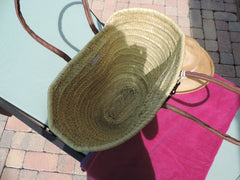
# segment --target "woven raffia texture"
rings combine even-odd
[[[113,14],[107,22],[103,30],[94,37],[80,53],[76,55],[57,77],[51,85],[49,91],[49,125],[51,130],[67,144],[78,151],[95,151],[107,149],[115,146],[125,141],[133,136],[143,128],[155,115],[167,97],[177,81],[183,61],[185,36],[177,24],[166,16],[154,10],[138,8],[121,10]]]

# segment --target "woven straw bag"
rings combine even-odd
[[[35,34],[26,24],[20,11],[19,0],[15,0],[17,14],[23,26],[29,33],[33,37],[39,42],[69,62],[56,78],[49,88],[48,110],[49,114],[48,123],[51,131],[55,134],[69,146],[78,151],[96,151],[108,149],[118,145],[132,137],[151,121],[161,107],[166,108],[195,121],[215,134],[235,144],[240,145],[239,141],[219,132],[205,124],[200,120],[181,110],[166,103],[173,93],[174,94],[182,78],[187,77],[202,79],[206,81],[210,81],[220,85],[230,90],[240,94],[239,88],[206,75],[182,70],[185,46],[185,35],[179,26],[172,20],[160,12],[151,9],[137,8],[124,9],[116,12],[109,18],[101,32],[96,29],[92,21],[87,1],[83,1],[84,6],[87,18],[92,29],[96,34],[94,38],[72,59],[66,54],[47,43]]]

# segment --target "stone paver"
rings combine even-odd
[[[237,16],[235,14],[226,12],[216,12],[215,11],[214,16],[216,20],[231,21],[236,21],[237,20]]]
[[[218,42],[215,40],[205,40],[205,49],[208,51],[217,51],[218,49]]]
[[[202,0],[201,3],[201,8],[203,9],[214,10],[218,10],[223,11],[224,9],[224,4],[221,0],[220,2],[216,1]]]
[[[231,12],[236,13],[237,11],[237,9],[235,3],[233,4],[227,3],[223,4],[225,5],[225,11],[227,12]]]
[[[230,32],[231,43],[232,42],[240,42],[240,32]]]
[[[26,148],[30,151],[37,151],[42,152],[44,148],[45,144],[45,140],[46,141],[43,137],[38,134],[35,134],[31,133],[31,136],[29,141],[28,148]]]
[[[6,125],[6,129],[8,130],[21,131],[26,132],[30,132],[31,130],[31,128],[21,121],[14,116],[13,116],[9,117],[9,118]]]
[[[228,32],[229,31],[217,31],[218,41],[218,45],[220,53],[221,52],[231,52],[232,50],[231,45],[230,36]]]
[[[179,17],[184,16],[185,17],[189,15],[189,4],[188,6],[189,0],[177,0],[178,14],[178,16],[181,16]]]
[[[72,180],[72,175],[67,174],[63,174],[52,172],[40,172],[37,178],[37,180]]]
[[[204,37],[203,30],[199,28],[191,28],[191,32],[192,36],[193,36],[197,39],[203,39]]]
[[[71,157],[67,155],[59,155],[57,169],[58,172],[64,173],[73,174],[75,170],[75,160]]]
[[[213,11],[211,10],[202,10],[202,18],[207,19],[213,19]]]
[[[0,112],[0,122],[7,122],[8,118],[8,116],[4,115],[3,116]]]
[[[5,130],[2,135],[2,136],[0,140],[0,147],[6,148],[10,148],[11,147],[12,139],[15,133],[16,132],[12,131]]]
[[[16,168],[22,168],[22,166],[25,154],[25,151],[21,150],[11,149],[9,153],[7,158],[6,165],[7,167]]]
[[[188,18],[186,17],[178,17],[178,19],[177,23],[179,23],[182,28],[186,27],[186,28],[190,26],[190,23]]]
[[[234,65],[234,59],[232,53],[228,53],[222,52],[221,54],[220,52],[221,64],[225,64]]]
[[[237,22],[236,9],[236,0],[217,0],[219,1],[211,0],[200,0],[201,6],[198,6],[198,3],[190,3],[190,8],[192,5],[192,10],[189,11],[195,13],[190,14],[190,20],[192,29],[192,36],[197,39],[203,39],[205,47],[209,54],[212,58],[215,65],[215,72],[220,75],[238,85],[240,84],[240,80],[238,76],[240,68],[236,67],[240,65],[240,44],[239,46],[240,38],[240,22]],[[201,32],[199,29],[202,29],[203,33],[203,37],[195,32],[197,31],[192,28],[197,26],[198,28],[197,32]],[[203,22],[193,22],[200,18]],[[199,18],[199,11],[201,12],[200,15],[201,17]],[[202,26],[199,25],[202,23]],[[192,14],[192,20],[191,18]]]
[[[223,21],[215,20],[216,29],[219,30],[229,31],[228,30],[228,23],[225,21]]]
[[[232,43],[232,47],[234,56],[235,63],[236,65],[240,65],[240,43]]]
[[[21,169],[19,173],[19,177],[18,180],[35,180],[36,179],[38,175],[38,171],[27,170],[25,169]]]
[[[217,74],[221,74],[222,76],[229,77],[235,77],[235,70],[234,66],[230,65],[219,64],[215,64],[215,71]]]
[[[202,23],[201,12],[200,10],[192,9],[194,10],[190,10],[190,21],[191,27],[200,28],[202,28]]]
[[[215,64],[219,64],[220,63],[220,59],[219,54],[218,52],[214,52],[208,51],[208,53],[212,59],[214,63]]]
[[[240,23],[237,19],[236,12],[236,0],[144,0],[89,0],[89,3],[96,16],[104,23],[114,11],[125,8],[134,7],[140,7],[151,8],[166,14],[179,24],[185,34],[191,36],[196,39],[199,43],[209,54],[212,58],[215,66],[215,72],[226,79],[240,86]],[[0,180],[41,180],[45,179],[52,180],[58,179],[59,180],[87,180],[86,173],[81,171],[80,163],[68,155],[56,146],[36,133],[30,128],[15,117],[14,116],[8,117],[0,114]]]
[[[236,31],[240,32],[240,22],[229,22],[229,31]]]
[[[177,8],[178,7],[166,7],[166,15],[171,16],[177,16],[178,15]]]
[[[19,169],[11,168],[5,167],[7,168],[4,168],[1,178],[1,180],[18,180],[19,173]]]
[[[240,77],[240,66],[235,66],[237,74],[237,77]]]
[[[0,174],[2,174],[3,169],[5,165],[9,150],[10,149],[4,148],[0,148]]]
[[[0,121],[0,139],[2,136],[3,132],[5,128],[6,122],[2,121]]]
[[[79,175],[73,175],[73,179],[71,180],[87,180],[85,176]]]
[[[28,149],[29,142],[31,138],[31,133],[27,133],[19,131],[17,131],[14,135],[12,139],[11,148],[20,149]]]
[[[217,36],[216,31],[214,20],[210,19],[203,19],[203,27],[204,31],[205,39],[214,40],[216,40]]]
[[[62,150],[52,143],[50,141],[46,140],[45,143],[43,152],[44,151],[45,152],[52,153],[56,153],[59,154],[57,153],[65,154],[66,154],[66,153],[62,151]]]
[[[23,164],[23,168],[26,169],[38,170],[45,171],[55,171],[57,170],[58,156],[59,155],[47,153],[31,152],[27,152],[25,156],[24,162]]]

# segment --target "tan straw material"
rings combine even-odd
[[[195,72],[205,74],[209,76],[213,76],[214,74],[214,65],[212,60],[208,53],[201,47],[197,41],[190,37],[186,36],[185,41],[186,42],[185,47],[185,52],[183,65],[182,69],[186,70],[187,71]],[[177,89],[176,93],[181,94],[193,92],[198,90],[202,88],[207,85],[208,82],[200,79],[185,77],[187,78],[182,79],[180,85]]]
[[[174,21],[157,11],[148,9],[138,8],[131,8],[122,10],[116,12],[110,17],[102,31],[97,34],[66,66],[50,86],[48,106],[49,114],[48,122],[51,130],[67,144],[74,149],[78,151],[96,151],[108,149],[124,142],[133,136],[143,128],[146,124],[150,122],[165,101],[177,82],[182,66],[184,56],[185,36],[181,29]]]

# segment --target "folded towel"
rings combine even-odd
[[[83,170],[87,171],[88,177],[93,180],[125,180],[129,179],[148,180],[158,179],[165,180],[193,180],[203,180],[206,176],[217,152],[222,142],[222,139],[211,133],[194,122],[178,115],[168,110],[161,108],[151,122],[140,132],[135,136],[126,142],[114,148],[107,150],[90,154],[85,158],[81,164]],[[184,110],[200,119],[221,132],[226,132],[240,105],[240,96],[210,82],[207,86],[200,90],[187,94],[176,94],[167,102]],[[216,75],[215,75],[216,78],[223,79]]]

